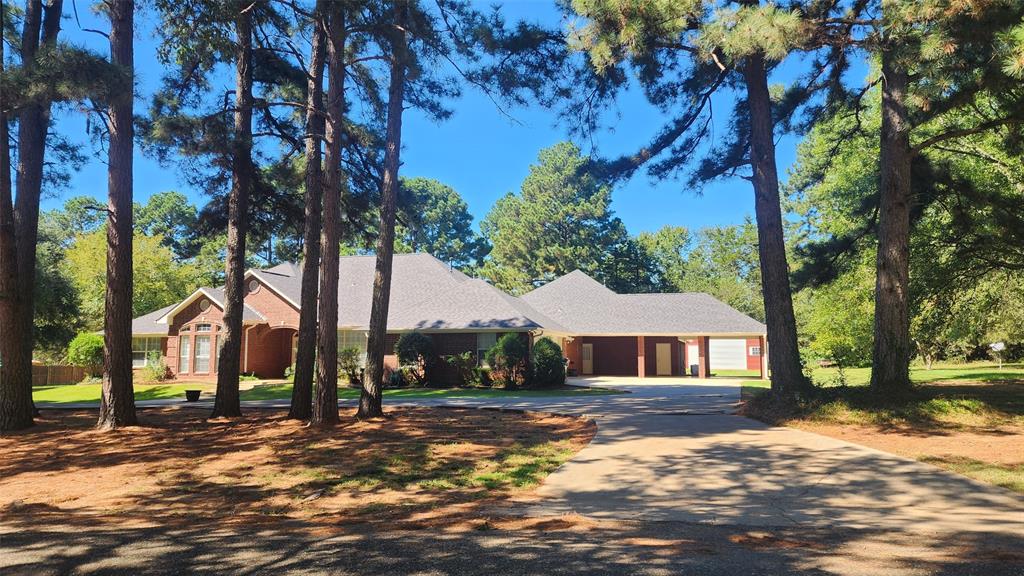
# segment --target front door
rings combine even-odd
[[[581,347],[582,374],[587,375],[593,375],[593,343],[583,343]]]
[[[671,366],[671,343],[656,343],[656,376],[671,376],[672,371]]]

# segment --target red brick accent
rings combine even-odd
[[[746,341],[746,364],[748,370],[761,370],[761,356],[752,356],[750,353],[750,347],[761,347],[762,356],[764,352],[763,346],[761,345],[760,338],[748,338]]]
[[[297,330],[290,328],[271,328],[265,325],[256,325],[246,330],[246,335],[243,341],[242,371],[246,373],[253,374],[261,378],[279,378],[283,377],[285,370],[291,363],[291,352],[292,338]]]
[[[567,339],[563,338],[560,343],[564,355],[568,360],[568,369],[573,373],[580,375],[582,370],[581,359],[581,350],[582,338],[574,338],[571,342]]]

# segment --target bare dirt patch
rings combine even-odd
[[[981,431],[974,430],[970,431],[954,430],[941,434],[925,435],[913,430],[902,431],[898,429],[869,426],[829,424],[810,421],[794,421],[787,423],[794,427],[868,446],[885,451],[917,459],[929,457],[963,457],[1005,465],[1024,465],[1024,426],[1003,426]]]
[[[145,409],[139,418],[146,425],[105,433],[94,430],[94,411],[44,411],[37,426],[21,433],[0,437],[0,516],[6,521],[56,521],[66,525],[100,522],[140,526],[216,524],[250,525],[300,519],[305,525],[322,527],[385,521],[414,528],[440,522],[454,523],[480,515],[480,510],[498,505],[510,496],[531,491],[546,475],[590,441],[596,429],[592,422],[578,418],[535,414],[420,408],[393,409],[388,418],[363,422],[347,419],[334,428],[316,428],[285,419],[280,411],[249,411],[243,419],[208,421],[206,409]]]

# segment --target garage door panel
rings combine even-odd
[[[746,357],[746,339],[710,339],[709,346],[709,357],[710,367],[713,372],[715,369],[732,370],[743,370],[747,369]]]

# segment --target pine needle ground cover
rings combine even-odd
[[[816,370],[816,383],[826,383],[819,397],[785,413],[758,398],[767,383],[744,381],[745,414],[763,421],[791,426],[914,458],[981,481],[1024,493],[1024,367],[1016,365],[972,364],[935,366],[932,370],[914,368],[910,374],[917,385],[915,391],[907,397],[881,401],[871,395],[866,385],[870,373],[865,369],[847,370],[847,386],[828,385],[836,370]]]
[[[207,420],[208,410],[162,408],[142,410],[139,419],[145,425],[105,434],[94,430],[94,411],[43,410],[37,426],[23,432],[0,437],[0,513],[9,521],[77,523],[92,525],[122,524],[154,526],[296,522],[312,526],[375,522],[450,522],[476,517],[514,497],[528,498],[532,488],[589,442],[596,430],[593,422],[579,418],[476,410],[407,408],[389,410],[388,418],[361,422],[348,418],[334,428],[316,428],[285,419],[281,411],[251,410],[237,420]]]

